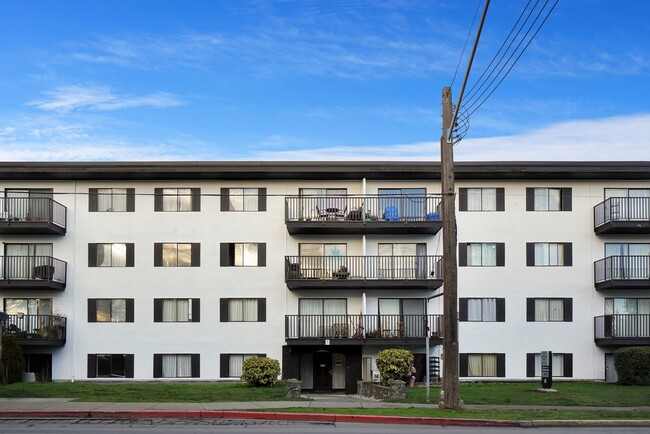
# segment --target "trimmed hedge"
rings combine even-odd
[[[241,379],[256,387],[263,386],[273,386],[277,381],[281,371],[279,361],[268,357],[252,357],[243,361],[242,374]]]
[[[392,380],[401,380],[404,375],[409,374],[414,358],[410,351],[403,349],[387,349],[379,352],[376,358],[376,364],[381,376],[383,385],[389,385]]]
[[[618,383],[622,385],[650,385],[650,347],[629,347],[616,350],[614,354],[614,363],[618,377]]]

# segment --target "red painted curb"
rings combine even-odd
[[[389,424],[430,425],[445,426],[467,426],[518,427],[519,423],[515,421],[476,419],[461,419],[371,415],[299,413],[265,412],[243,411],[204,410],[64,410],[60,411],[48,410],[0,410],[0,418],[127,418],[136,419],[167,418],[199,418],[272,420],[338,422]]]

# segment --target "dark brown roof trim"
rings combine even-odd
[[[373,162],[104,162],[92,163],[32,162],[0,163],[0,179],[13,180],[325,180],[358,180],[362,178],[381,180],[440,180],[440,164],[428,162]],[[455,167],[456,180],[516,180],[520,179],[541,180],[650,180],[650,162],[456,162]]]

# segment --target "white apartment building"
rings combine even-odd
[[[428,357],[436,376],[442,347],[442,247],[439,163],[394,162],[174,162],[170,163],[0,163],[1,308],[10,316],[4,330],[17,336],[30,370],[43,379],[225,380],[239,378],[243,359],[260,353],[281,361],[284,378],[300,378],[305,390],[356,392],[356,380],[376,378],[375,354],[383,348],[402,347],[415,353],[419,380],[423,378]],[[552,350],[554,377],[616,381],[611,356],[617,347],[650,343],[650,162],[488,162],[456,164],[460,370],[462,379],[532,379],[539,376],[539,352]],[[429,339],[430,354],[425,353],[425,339]]]

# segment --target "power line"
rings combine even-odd
[[[467,46],[471,32],[474,26],[475,21],[478,13],[481,0],[478,0],[473,19],[467,35],[465,43],[457,64],[457,65],[450,87],[452,87],[454,83],[457,74]]]
[[[479,96],[475,98],[473,102],[464,108],[468,112],[468,116],[474,114],[489,98],[496,90],[510,73],[521,57],[526,51],[546,22],[557,5],[560,0],[555,0],[555,2],[548,11],[546,15],[523,48],[511,64],[510,62],[517,52],[539,20],[550,0],[546,0],[543,7],[541,8],[531,25],[530,25],[510,56],[487,86]],[[499,77],[499,76],[508,65],[509,62],[510,66],[494,87],[490,88]],[[481,101],[480,99],[489,91],[489,92]],[[529,13],[529,18],[534,9]],[[529,21],[527,17],[526,22]],[[522,31],[520,30],[517,35]],[[491,72],[488,79],[492,74]],[[506,55],[504,54],[502,58]]]
[[[505,74],[501,79],[485,98],[479,103],[477,107],[472,110],[469,114],[470,116],[479,109],[496,90],[507,76],[531,43],[534,39],[545,23],[556,6],[560,0],[556,0],[555,2],[548,12],[539,26],[521,52],[517,57]],[[471,106],[466,109],[469,110],[475,105],[476,100]]]

